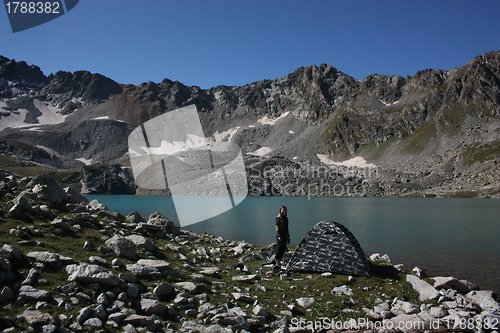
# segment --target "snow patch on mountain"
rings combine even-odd
[[[36,99],[33,101],[36,108],[39,109],[42,114],[38,119],[39,124],[43,125],[56,124],[64,122],[67,116],[60,113],[60,109],[45,102]]]
[[[92,159],[86,159],[82,157],[83,158],[78,158],[74,160],[81,162],[86,165],[91,165],[92,163]]]
[[[36,99],[32,101],[34,105],[42,114],[37,117],[37,124],[30,123],[26,123],[26,117],[29,111],[25,109],[19,109],[15,111],[8,111],[8,107],[6,103],[0,100],[0,109],[7,110],[0,113],[0,131],[9,128],[19,128],[30,127],[30,130],[36,131],[40,130],[38,126],[43,125],[48,125],[62,123],[66,118],[66,116],[61,114],[59,108],[53,106],[48,103]],[[32,125],[38,125],[35,127]]]
[[[257,122],[263,125],[275,125],[277,121],[286,117],[291,113],[289,111],[284,113],[278,117],[274,119],[269,118],[267,115],[258,120]]]
[[[253,152],[247,154],[250,155],[259,156],[263,156],[268,154],[272,152],[273,150],[269,147],[262,147]]]
[[[23,109],[16,110],[18,111],[7,113],[9,112],[0,113],[0,131],[6,128],[18,128],[30,126],[34,124],[26,124],[24,121],[29,110]],[[6,106],[4,102],[0,102],[0,110],[4,106]]]
[[[216,142],[227,142],[231,141],[233,136],[237,133],[240,128],[240,126],[236,126],[238,127],[232,128],[230,129],[221,133],[219,133],[216,131],[213,136],[214,136],[215,143]]]
[[[384,101],[380,99],[378,100],[381,102],[386,106],[392,106],[400,102],[399,101],[399,100],[389,103]]]
[[[340,166],[353,167],[366,168],[373,167],[377,167],[376,165],[371,163],[367,163],[365,159],[363,157],[359,156],[355,157],[351,159],[340,162],[336,162],[332,160],[328,157],[328,155],[321,154],[317,154],[317,156],[320,160],[322,162],[328,165]]]

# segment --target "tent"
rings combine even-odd
[[[370,265],[360,245],[352,233],[345,227],[339,223],[330,221],[322,221],[315,225],[306,235],[301,241],[287,264],[286,271],[295,271],[328,272],[350,275],[365,276],[369,276],[370,272]]]

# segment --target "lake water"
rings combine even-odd
[[[500,293],[500,201],[493,199],[398,198],[278,197],[248,197],[235,208],[213,218],[185,227],[200,234],[204,231],[231,240],[244,240],[255,245],[264,246],[274,242],[275,238],[274,220],[281,205],[287,206],[290,223],[291,245],[297,245],[310,228],[320,221],[336,221],[347,227],[355,235],[366,254],[377,253],[388,253],[394,264],[401,263],[410,269],[416,266],[426,269],[431,276],[445,275],[465,279],[477,284],[483,289],[489,289]],[[135,210],[145,218],[157,211],[179,224],[171,196],[99,195],[88,195],[88,199],[97,199],[113,210],[126,215]],[[193,210],[201,210],[209,207],[193,207]]]

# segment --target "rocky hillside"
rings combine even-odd
[[[263,265],[273,253],[274,245],[259,249],[245,242],[228,241],[209,234],[196,234],[179,228],[158,212],[145,219],[135,212],[125,216],[110,211],[98,201],[89,202],[77,192],[60,186],[50,176],[21,177],[1,171],[0,179],[0,329],[4,332],[281,332],[354,332],[358,331],[385,332],[490,332],[500,330],[500,307],[491,291],[480,290],[469,282],[449,277],[424,278],[418,268],[413,273],[404,272],[399,264],[393,267],[387,255],[371,255],[371,277],[360,277],[313,273],[273,274],[272,266]]]
[[[426,195],[499,197],[500,125],[500,51],[493,51],[477,57],[464,66],[447,71],[426,69],[410,77],[371,75],[360,82],[328,65],[302,67],[285,77],[257,82],[237,87],[220,86],[205,90],[166,79],[159,83],[148,82],[137,86],[119,84],[101,75],[87,72],[59,72],[46,77],[37,66],[0,57],[0,139],[1,165],[14,171],[27,167],[54,171],[81,168],[85,165],[114,164],[128,165],[127,137],[133,129],[148,120],[179,107],[196,104],[206,138],[232,141],[242,149],[249,178],[260,185],[248,186],[252,194],[303,195],[302,184],[313,184],[324,189],[304,195],[350,195],[354,192],[364,195]],[[288,175],[298,170],[307,175],[298,179]],[[291,182],[295,184],[286,194],[281,188]],[[87,187],[81,181],[71,184],[76,188]],[[328,177],[315,177],[328,168]]]

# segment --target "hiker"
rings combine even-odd
[[[281,205],[280,210],[275,222],[276,226],[277,236],[277,250],[275,258],[275,265],[279,270],[281,267],[281,262],[283,258],[285,252],[290,241],[289,228],[289,223],[287,215],[287,208]]]

